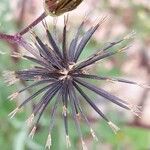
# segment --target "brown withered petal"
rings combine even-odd
[[[90,27],[82,36],[80,32],[84,26],[85,20],[81,23],[75,35],[72,40],[67,39],[67,32],[66,28],[68,19],[65,18],[64,21],[62,45],[58,45],[57,40],[55,39],[45,23],[43,23],[45,29],[45,33],[48,39],[48,43],[46,44],[34,33],[33,33],[35,44],[34,42],[35,48],[30,48],[27,42],[24,42],[27,49],[33,56],[24,55],[23,58],[36,64],[33,68],[28,69],[20,71],[10,72],[5,72],[4,76],[8,85],[13,85],[16,81],[21,80],[25,82],[33,82],[33,83],[20,90],[9,96],[11,100],[15,99],[19,94],[29,89],[36,89],[41,86],[38,90],[26,99],[13,111],[8,115],[12,118],[24,105],[33,100],[40,95],[42,95],[39,101],[35,101],[35,106],[33,110],[32,114],[27,120],[28,124],[33,126],[31,131],[30,136],[33,137],[41,117],[45,110],[51,102],[51,101],[55,101],[52,106],[50,117],[50,124],[46,146],[49,150],[52,144],[51,135],[52,130],[54,126],[56,116],[55,116],[58,106],[61,106],[62,110],[62,116],[64,123],[65,132],[66,136],[66,143],[69,148],[71,145],[69,134],[69,122],[68,117],[71,114],[74,121],[84,150],[87,148],[83,139],[82,131],[80,127],[80,120],[82,117],[90,128],[90,132],[94,139],[97,140],[96,134],[91,127],[89,121],[84,112],[82,105],[81,100],[79,96],[93,109],[99,114],[115,133],[120,129],[108,119],[98,107],[90,96],[88,96],[87,92],[83,90],[83,87],[96,94],[111,102],[112,103],[132,112],[139,117],[140,113],[140,108],[124,100],[123,100],[101,88],[89,83],[89,80],[104,81],[109,81],[118,82],[126,84],[135,85],[141,86],[142,85],[132,81],[118,78],[113,78],[106,76],[100,76],[93,73],[92,74],[84,73],[87,67],[94,64],[99,61],[107,58],[112,56],[117,53],[125,50],[127,41],[131,41],[132,36],[128,35],[119,40],[117,40],[107,44],[104,48],[100,48],[90,56],[84,60],[78,61],[81,54],[92,36],[100,26],[104,19],[104,18],[99,22],[95,26]],[[55,7],[53,9],[58,15],[61,11],[59,10],[64,10],[65,7],[67,11],[71,10],[69,6],[77,6],[81,1],[65,1],[61,0],[57,2],[53,0],[51,2],[50,0],[45,2],[48,4],[53,3]],[[120,43],[122,48],[118,48]],[[74,5],[70,2],[76,3]],[[68,42],[71,45],[67,45]],[[53,99],[54,96],[57,99]],[[71,110],[70,112],[67,110]]]
[[[53,16],[58,16],[66,12],[68,12],[74,9],[79,5],[80,5],[80,3],[84,0],[45,0],[44,4],[46,13],[49,14]]]

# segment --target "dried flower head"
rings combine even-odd
[[[73,119],[77,128],[78,133],[80,137],[83,149],[87,149],[81,132],[79,119],[82,117],[90,128],[91,134],[96,141],[97,139],[96,134],[90,126],[90,124],[85,114],[79,98],[80,95],[86,103],[87,103],[103,118],[112,129],[115,133],[120,129],[109,120],[97,106],[87,93],[83,89],[83,87],[86,88],[92,92],[103,97],[109,101],[121,107],[134,113],[138,116],[140,115],[140,111],[138,107],[131,104],[94,85],[90,83],[87,79],[99,81],[99,80],[108,81],[118,82],[130,84],[139,85],[139,84],[135,82],[122,79],[112,78],[104,76],[99,76],[93,73],[93,74],[86,73],[86,69],[97,62],[102,60],[124,50],[129,47],[122,45],[126,45],[126,41],[131,39],[133,35],[130,34],[117,41],[109,43],[104,47],[98,50],[88,58],[79,62],[78,61],[80,55],[94,33],[101,25],[105,20],[107,18],[103,18],[100,22],[93,26],[81,36],[81,31],[85,23],[85,20],[81,23],[74,37],[70,42],[69,47],[66,43],[67,39],[67,23],[68,19],[64,18],[64,22],[62,43],[62,47],[59,46],[45,23],[44,23],[45,30],[49,43],[45,44],[36,34],[32,32],[32,34],[35,38],[34,43],[35,48],[31,47],[27,42],[24,42],[23,45],[33,56],[29,56],[25,55],[21,57],[37,64],[32,68],[25,70],[5,73],[5,77],[7,80],[8,84],[14,84],[15,81],[21,80],[27,82],[31,81],[33,83],[23,89],[20,90],[11,95],[10,98],[12,100],[18,96],[21,93],[31,88],[34,88],[40,85],[42,87],[34,93],[29,97],[22,102],[15,110],[10,113],[10,117],[12,117],[25,105],[41,94],[43,95],[39,102],[35,106],[31,115],[27,121],[28,125],[33,126],[33,128],[31,131],[30,135],[32,138],[36,130],[37,125],[44,111],[53,99],[55,101],[51,111],[51,118],[46,147],[50,149],[52,143],[51,138],[51,132],[53,128],[55,120],[55,116],[58,105],[62,103],[62,111],[66,136],[66,142],[68,147],[72,146],[69,137],[68,122],[68,115],[72,114]],[[111,49],[111,48],[119,45],[121,43],[122,48]],[[68,112],[68,108],[70,108],[71,112]],[[56,100],[52,98],[56,96]]]
[[[54,16],[58,16],[64,13],[72,10],[76,8],[83,0],[45,0],[44,5],[45,5],[45,9],[46,13],[50,14]]]

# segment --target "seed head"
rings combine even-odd
[[[138,83],[131,81],[123,79],[96,75],[94,72],[91,74],[86,73],[85,70],[90,66],[94,65],[95,63],[112,56],[117,53],[118,53],[127,48],[124,41],[130,42],[131,34],[126,36],[121,39],[114,41],[108,44],[104,47],[100,48],[90,56],[84,60],[78,61],[81,54],[92,36],[101,25],[102,23],[100,22],[90,28],[81,37],[81,32],[84,25],[85,21],[82,22],[72,40],[67,39],[67,33],[66,28],[67,24],[65,20],[64,22],[62,44],[62,46],[58,45],[55,39],[45,23],[45,33],[47,37],[49,43],[45,44],[38,35],[34,34],[34,44],[36,49],[31,47],[26,41],[25,46],[29,52],[31,52],[32,56],[23,55],[23,57],[27,60],[35,63],[36,65],[32,68],[24,70],[12,72],[8,72],[4,74],[4,75],[10,85],[17,80],[21,80],[28,83],[30,81],[31,84],[20,90],[16,93],[13,94],[8,98],[13,99],[20,93],[32,88],[36,89],[37,85],[38,86],[42,87],[30,96],[23,101],[10,115],[12,118],[18,111],[18,110],[31,101],[39,95],[42,94],[41,98],[34,108],[32,114],[27,121],[29,126],[35,124],[30,134],[32,138],[36,130],[36,127],[39,122],[42,115],[48,105],[50,105],[51,101],[55,101],[52,107],[51,112],[51,118],[49,131],[48,138],[46,143],[46,147],[50,149],[51,145],[51,132],[53,128],[55,121],[55,114],[57,110],[57,106],[62,103],[62,116],[64,121],[64,125],[66,134],[66,140],[68,147],[70,147],[69,132],[69,128],[68,115],[71,114],[77,128],[78,133],[82,143],[83,150],[88,150],[83,140],[82,133],[80,127],[80,117],[84,119],[90,128],[90,131],[93,137],[97,140],[97,138],[94,132],[90,126],[90,124],[84,112],[84,107],[83,107],[80,99],[82,98],[84,102],[89,104],[89,106],[93,109],[105,120],[115,133],[120,129],[108,119],[98,107],[94,102],[87,92],[83,90],[83,87],[96,94],[101,96],[107,100],[127,110],[133,111],[136,115],[139,114],[139,109],[132,104],[132,105],[126,101],[121,99],[118,97],[91,83],[90,83],[88,79],[98,81],[110,81],[124,83],[134,85],[139,85]],[[45,3],[47,7],[51,3],[53,3],[53,7],[47,8],[50,12],[55,12],[55,14],[63,13],[72,9],[82,2],[78,0],[74,1],[58,0],[60,1],[50,0],[46,0]],[[111,48],[117,45],[122,47],[111,50]],[[67,40],[70,41],[70,45],[67,45]],[[72,113],[67,113],[69,109]],[[12,79],[8,79],[10,75]],[[55,99],[52,97],[58,97]],[[103,17],[102,22],[103,22],[104,18]]]

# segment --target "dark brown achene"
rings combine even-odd
[[[54,16],[58,16],[66,12],[68,12],[76,8],[83,0],[45,0],[44,4],[46,13],[51,15]]]

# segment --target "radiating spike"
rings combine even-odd
[[[95,104],[94,102],[93,104],[93,102],[83,91],[75,82],[74,85],[78,91],[83,97],[90,105],[104,120],[108,122],[108,119],[107,118]]]
[[[31,115],[26,121],[28,127],[30,127],[32,125],[33,121],[33,120],[35,116],[36,115],[32,114]]]
[[[81,105],[80,107],[80,103],[76,95],[75,89],[74,88],[72,89],[76,100],[76,104],[77,104],[80,111],[81,112],[80,113],[78,111],[78,114],[76,114],[77,118],[80,119],[81,119],[81,116],[82,115],[83,119],[84,118],[87,124],[90,128],[90,131],[93,137],[97,142],[98,140],[98,139],[95,133],[91,127],[89,122],[86,116],[83,111]],[[76,84],[72,84],[74,85]],[[81,113],[82,114],[80,115],[80,114]],[[76,87],[77,86],[75,86],[75,87]],[[81,91],[80,90],[80,92],[81,92]]]
[[[78,77],[90,79],[101,80],[107,80],[105,81],[114,83],[119,82],[129,84],[135,85],[139,86],[143,88],[150,89],[150,86],[145,84],[141,84],[136,82],[124,79],[116,78],[107,77],[94,75],[86,73],[87,72],[82,72],[82,74],[75,74],[72,76]]]
[[[9,96],[8,95],[8,99],[10,99],[10,101],[11,101],[17,98],[19,94],[20,93],[16,92],[14,93]]]
[[[116,135],[117,133],[117,132],[121,129],[114,124],[115,123],[109,122],[108,123],[108,124]]]
[[[8,116],[11,118],[13,118],[20,109],[18,107],[10,113],[9,114]]]
[[[75,63],[78,59],[84,48],[87,44],[89,40],[97,29],[99,28],[100,24],[96,24],[95,26],[90,28],[83,36],[77,48],[75,54],[74,59]]]
[[[31,131],[29,135],[29,137],[33,139],[34,136],[37,128],[38,127],[34,126]]]
[[[50,150],[52,143],[51,138],[51,134],[49,133],[46,143],[45,148],[48,148]]]
[[[123,100],[118,97],[117,97],[114,95],[113,95],[106,91],[102,89],[97,87],[97,86],[94,85],[84,81],[76,78],[76,80],[74,77],[74,80],[80,84],[96,93],[101,96],[107,99],[113,103],[116,104],[121,107],[125,109],[129,110],[129,107],[127,105],[128,103],[127,102]]]
[[[66,135],[66,140],[67,148],[70,148],[71,146],[70,138],[69,135]]]
[[[66,40],[67,32],[67,27],[68,19],[68,15],[66,16],[64,16],[64,22],[63,35],[62,48],[63,52],[63,56],[64,60],[67,60],[68,59],[67,46],[67,38]]]

